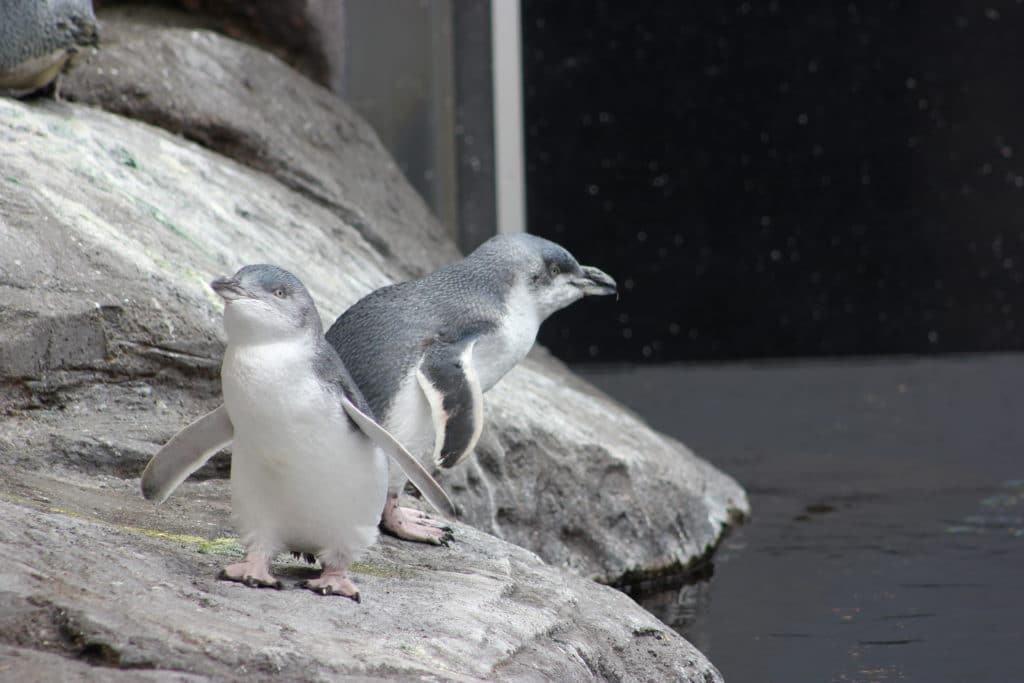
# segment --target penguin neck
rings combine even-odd
[[[229,347],[278,347],[293,346],[309,350],[310,354],[314,353],[323,336],[322,328],[318,318],[309,324],[299,327],[273,326],[259,322],[248,316],[229,316],[226,310],[225,325]]]
[[[225,351],[221,375],[236,374],[241,381],[255,383],[266,387],[287,386],[289,377],[309,374],[317,349],[317,340],[310,335],[258,337],[241,340],[230,339]]]
[[[505,295],[503,303],[503,312],[495,329],[481,338],[474,350],[474,363],[483,392],[489,389],[526,356],[535,342],[539,327],[543,320],[537,307],[535,298],[526,284],[520,281],[512,285]]]
[[[283,418],[297,424],[310,415],[318,412],[322,403],[323,387],[314,370],[316,346],[305,339],[297,338],[259,343],[229,343],[225,351],[221,372],[221,381],[225,404],[233,421],[240,420],[253,429],[260,430],[262,424],[270,424]]]

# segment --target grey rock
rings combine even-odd
[[[196,683],[214,680],[206,676],[200,676],[174,671],[151,671],[135,669],[124,671],[90,663],[90,656],[82,659],[27,648],[0,645],[0,660],[3,664],[0,670],[6,681],[60,681],[64,683],[133,683],[137,682],[186,683]],[[54,626],[60,621],[50,616],[54,609],[37,608],[36,612],[27,618],[40,617],[47,626]],[[11,597],[0,595],[0,601],[7,602]],[[25,607],[26,603],[22,601],[16,607]]]
[[[342,101],[267,52],[207,30],[163,28],[116,13],[102,13],[103,49],[79,59],[62,81],[62,94],[69,100],[83,102],[162,127],[266,173],[325,208],[356,230],[389,260],[388,272],[395,276],[422,275],[460,256],[445,231],[384,149],[375,132]]]
[[[337,92],[345,67],[344,23],[345,5],[334,0],[178,0],[178,4],[189,10],[203,13],[219,19],[228,35],[238,34],[251,36],[254,42],[280,56],[293,67],[314,81]]]
[[[209,29],[252,44],[272,53],[312,80],[339,93],[335,85],[343,78],[345,59],[344,28],[347,7],[337,0],[170,0],[157,4],[143,0],[128,5],[122,0],[96,0],[96,7],[102,15],[128,18],[157,26],[171,26]]]
[[[517,680],[722,681],[716,669],[688,643],[619,592],[548,566],[532,553],[460,524],[455,545],[442,549],[384,539],[352,568],[363,597],[362,605],[293,588],[314,572],[309,566],[282,556],[274,569],[287,586],[281,591],[253,589],[214,579],[219,567],[239,556],[241,549],[227,534],[229,489],[225,481],[190,482],[164,507],[153,506],[137,497],[134,481],[53,469],[44,474],[16,468],[0,480],[0,647],[5,677],[20,673],[14,680],[117,680],[196,681],[208,679],[510,681]]]

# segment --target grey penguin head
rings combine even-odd
[[[69,45],[80,47],[84,46],[95,45],[98,39],[95,15],[91,0],[46,0],[38,4],[49,7],[49,15],[54,17],[54,28],[57,33],[64,36]]]
[[[469,257],[496,269],[511,273],[518,284],[524,285],[536,303],[541,320],[585,296],[617,294],[617,287],[614,279],[596,267],[580,265],[574,256],[562,246],[543,238],[525,233],[498,235],[484,243]]]
[[[317,339],[322,336],[322,326],[318,311],[307,289],[295,275],[275,265],[257,264],[243,267],[231,277],[221,277],[211,282],[211,287],[225,301],[224,322],[229,344],[257,344],[300,339]]]

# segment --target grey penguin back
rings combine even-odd
[[[0,72],[13,70],[29,60],[42,57],[60,50],[72,51],[77,48],[97,44],[97,28],[91,0],[0,0]]]
[[[498,236],[486,242],[463,260],[446,266],[423,278],[381,288],[365,296],[340,316],[328,330],[326,338],[336,350],[377,416],[386,420],[393,399],[402,382],[418,363],[428,345],[438,336],[453,339],[465,333],[478,333],[495,327],[504,312],[506,298],[516,279],[517,252],[534,248],[538,245],[520,236]]]

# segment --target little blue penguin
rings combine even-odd
[[[0,0],[0,91],[8,91],[20,96],[43,88],[56,80],[68,59],[75,52],[84,47],[98,45],[98,33],[91,0]]]
[[[211,286],[225,302],[224,323],[227,339],[221,373],[224,404],[182,430],[158,452],[144,470],[141,483],[144,496],[160,501],[219,449],[233,442],[231,473],[232,513],[246,551],[245,560],[224,567],[221,578],[259,587],[282,587],[269,568],[277,553],[288,551],[320,560],[322,575],[300,585],[321,594],[346,596],[359,602],[359,592],[345,572],[351,563],[376,540],[380,512],[385,504],[389,474],[385,454],[390,455],[441,514],[450,517],[455,512],[451,502],[426,470],[372,417],[373,413],[333,347],[326,343],[317,309],[305,286],[291,273],[272,265],[249,265],[230,277],[217,278]]]
[[[617,283],[598,268],[580,265],[566,249],[548,240],[525,233],[494,236],[461,261],[443,268],[423,278],[381,288],[364,297],[339,317],[326,333],[327,341],[335,348],[378,419],[426,468],[455,466],[474,449],[483,427],[482,395],[522,360],[533,346],[540,326],[548,316],[587,295],[614,295]],[[400,470],[392,470],[380,525],[383,530],[404,539],[442,545],[451,538],[449,529],[413,508],[398,507],[398,496],[407,480]]]

